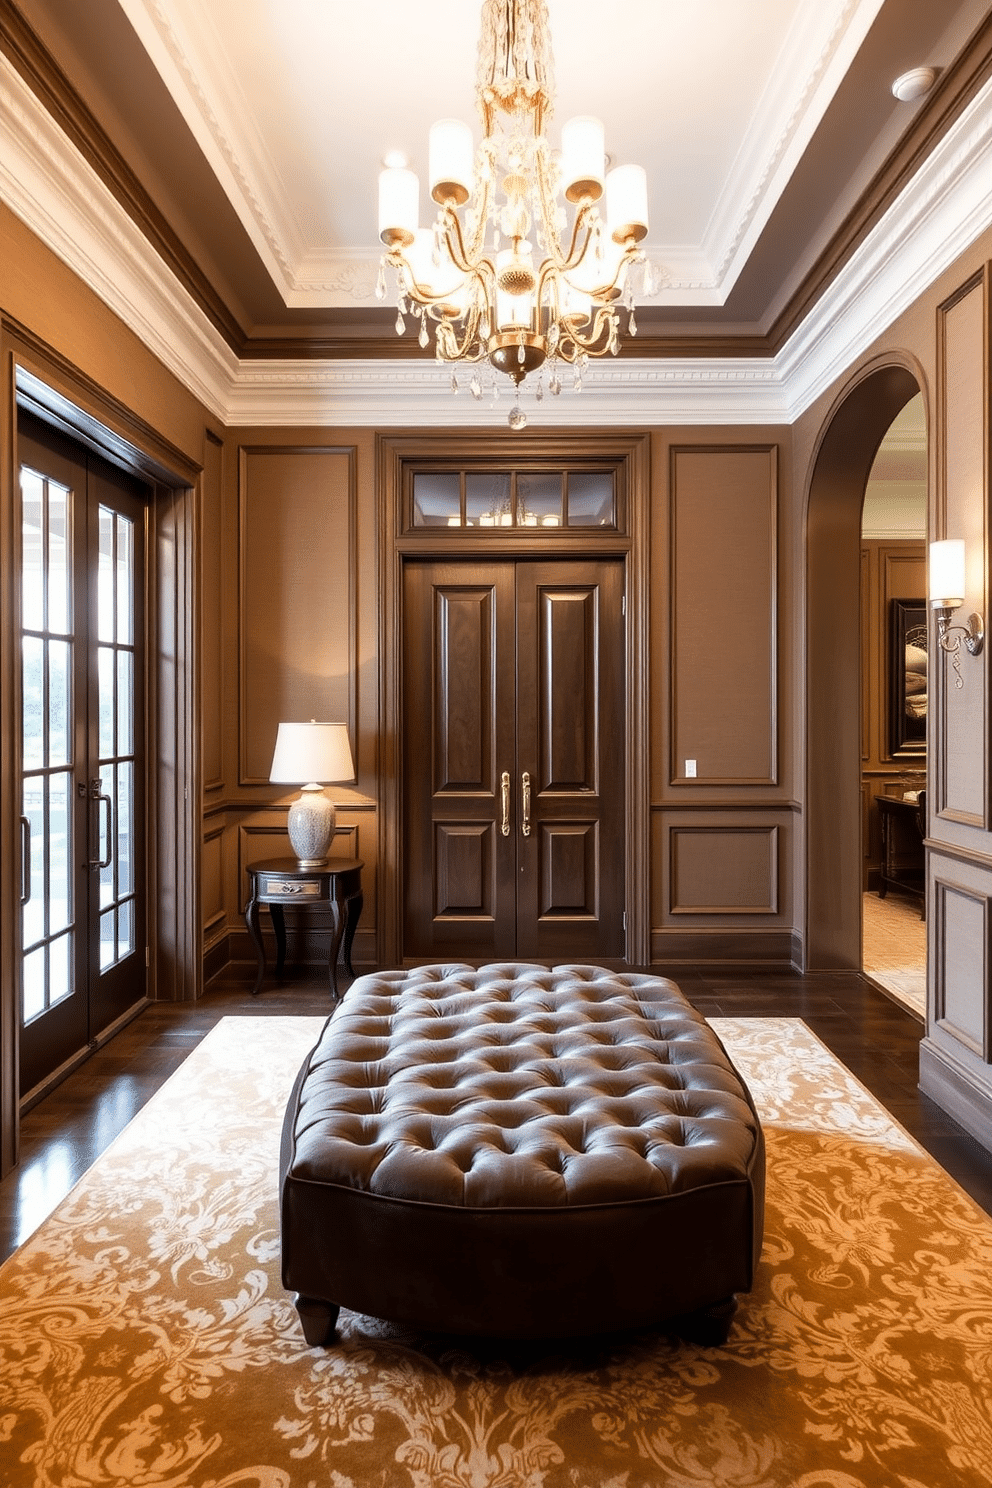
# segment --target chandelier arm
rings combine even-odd
[[[595,204],[589,199],[584,199],[577,205],[567,252],[562,253],[555,224],[557,213],[555,194],[545,166],[546,162],[542,152],[538,152],[535,163],[535,171],[539,192],[540,207],[549,258],[560,272],[568,272],[577,267],[585,258],[595,226],[594,212]],[[584,231],[582,246],[578,248],[579,239]]]
[[[449,255],[458,270],[463,273],[475,275],[485,266],[495,276],[495,265],[486,257],[480,257],[476,246],[471,252],[466,249],[461,221],[457,213],[449,203],[442,206],[441,219],[441,227]]]
[[[481,319],[480,300],[476,296],[470,307],[462,336],[458,339],[452,320],[445,320],[447,331],[445,336],[440,339],[436,338],[436,348],[443,361],[464,360],[474,362],[482,361],[488,354],[487,345],[480,332]],[[474,275],[479,284],[482,302],[488,311],[489,305],[484,276],[476,271]]]
[[[608,351],[615,322],[615,314],[610,307],[600,307],[597,311],[589,332],[583,335],[574,324],[563,322],[565,329],[559,344],[558,355],[571,365],[579,355],[596,356],[603,355]],[[571,354],[567,353],[569,344],[574,348]]]

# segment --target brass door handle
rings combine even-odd
[[[113,804],[111,798],[108,794],[99,791],[100,781],[98,777],[90,782],[90,799],[98,803],[103,803],[106,814],[105,821],[107,843],[105,859],[99,856],[99,833],[97,841],[97,856],[89,859],[88,866],[92,868],[103,870],[110,866],[113,856],[114,847],[112,838],[113,824]]]
[[[526,838],[531,832],[530,816],[531,808],[531,778],[529,772],[524,771],[522,775],[522,833]]]
[[[510,776],[508,771],[503,771],[501,778],[501,792],[502,812],[501,835],[510,836]]]
[[[22,836],[21,876],[22,880],[20,902],[22,906],[27,904],[31,896],[32,873],[31,864],[31,824],[28,816],[22,815],[20,819]]]

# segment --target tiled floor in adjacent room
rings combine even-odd
[[[926,926],[921,916],[920,898],[889,889],[884,899],[874,892],[863,894],[863,967],[866,974],[923,1022],[926,1015]]]

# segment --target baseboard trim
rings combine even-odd
[[[965,1068],[927,1037],[920,1043],[920,1089],[988,1151],[992,1152],[992,1091],[980,1082]]]
[[[98,1050],[106,1045],[111,1039],[150,1005],[150,999],[142,997],[88,1043],[21,1097],[19,1104],[19,1112],[22,1117],[41,1101]]]
[[[746,964],[757,969],[796,970],[801,952],[801,942],[791,929],[779,932],[759,931],[731,931],[691,932],[654,929],[651,936],[652,966],[701,966],[714,967]]]

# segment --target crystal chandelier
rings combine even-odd
[[[561,365],[571,366],[576,390],[588,358],[619,352],[621,305],[626,312],[628,334],[635,335],[633,267],[641,267],[641,292],[652,293],[651,270],[639,247],[648,230],[646,176],[640,165],[622,165],[606,173],[603,123],[589,116],[572,119],[562,128],[560,157],[553,153],[543,131],[554,107],[547,0],[483,0],[476,95],[485,138],[475,152],[469,125],[447,118],[432,125],[429,142],[429,186],[438,211],[432,227],[419,227],[419,178],[404,166],[387,166],[379,176],[379,236],[385,246],[377,288],[379,299],[386,295],[385,267],[395,269],[398,283],[397,332],[404,334],[407,315],[420,320],[419,342],[426,349],[433,328],[436,358],[443,362],[481,363],[511,378],[516,386],[547,363],[549,392],[561,392]],[[526,417],[516,405],[509,418],[511,427],[523,427]],[[476,372],[470,381],[473,395],[482,397],[481,380]],[[598,209],[605,190],[606,222]]]

